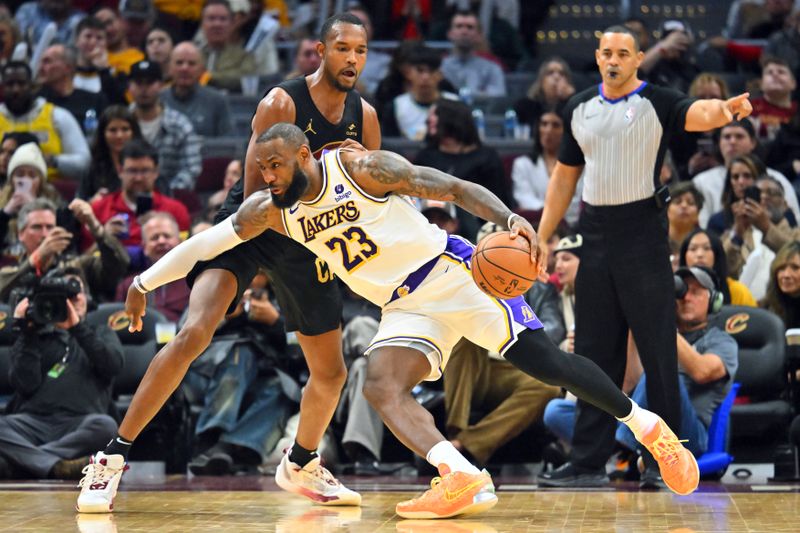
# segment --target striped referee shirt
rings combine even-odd
[[[601,84],[574,95],[564,109],[564,132],[558,158],[561,163],[572,166],[585,165],[584,174],[583,201],[591,205],[620,205],[652,197],[671,135],[684,132],[686,113],[694,100],[677,91],[642,82],[637,89],[625,96],[615,99],[609,99],[603,95]]]

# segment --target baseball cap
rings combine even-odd
[[[251,7],[249,0],[228,0],[229,5],[232,13],[236,13],[239,12],[244,13],[248,13]]]
[[[450,202],[441,201],[437,200],[423,199],[420,205],[420,210],[423,214],[427,211],[432,211],[434,210],[442,212],[454,220],[457,217],[455,205]]]
[[[8,166],[7,175],[11,176],[16,169],[21,166],[30,166],[36,168],[40,173],[42,178],[46,178],[47,172],[46,163],[39,147],[36,143],[31,142],[19,146],[10,159]]]
[[[710,291],[714,291],[718,290],[716,279],[712,272],[704,267],[695,266],[691,267],[684,267],[677,268],[674,275],[684,279],[688,277],[692,277],[697,280],[700,285]]]
[[[144,20],[154,17],[155,12],[151,0],[120,0],[118,10],[121,16],[125,18]]]
[[[571,236],[566,236],[559,241],[553,251],[553,254],[557,254],[558,252],[567,251],[579,257],[583,242],[582,236],[579,233]]]
[[[144,60],[136,63],[130,68],[129,79],[134,80],[138,79],[157,80],[162,80],[162,69],[158,63],[146,60]]]
[[[675,31],[680,31],[685,33],[691,37],[693,35],[691,29],[688,24],[680,20],[670,19],[663,22],[660,28],[661,36],[662,38]]]

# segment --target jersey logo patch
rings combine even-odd
[[[632,122],[633,118],[634,118],[635,112],[633,107],[630,107],[625,111],[624,118],[627,122]]]
[[[316,135],[317,132],[313,129],[313,124],[312,126],[313,119],[309,119],[308,125],[304,131],[304,133],[312,133]]]
[[[347,128],[347,132],[346,130],[345,135],[350,136],[357,136],[357,132],[355,131],[356,127],[354,123],[351,123]]]
[[[334,197],[335,202],[339,202],[343,200],[348,199],[352,194],[351,190],[345,192],[343,184],[338,184],[334,187],[334,191],[336,194],[335,199]]]

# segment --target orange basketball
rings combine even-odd
[[[510,299],[523,294],[533,285],[537,277],[537,266],[531,260],[529,243],[526,238],[519,236],[512,240],[508,231],[502,231],[487,235],[479,241],[472,255],[471,267],[473,279],[480,289],[492,297],[503,299]]]

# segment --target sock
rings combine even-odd
[[[107,455],[111,455],[118,454],[123,456],[126,464],[128,460],[128,455],[131,449],[133,443],[127,441],[118,435],[117,437],[111,440],[106,447],[104,453]]]
[[[650,432],[656,425],[659,419],[656,414],[640,407],[631,399],[632,408],[630,413],[626,416],[622,418],[617,419],[626,425],[631,430],[638,441],[642,442],[642,437]]]
[[[437,468],[442,463],[446,464],[452,472],[458,471],[470,474],[479,474],[480,470],[472,464],[448,441],[441,441],[432,447],[426,456],[426,460],[432,465]]]
[[[294,441],[289,456],[289,460],[296,464],[302,468],[314,459],[318,457],[316,450],[308,450],[302,447]]]

